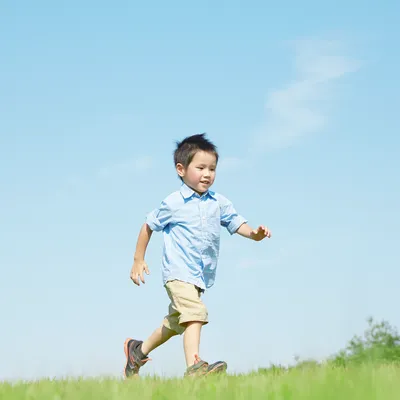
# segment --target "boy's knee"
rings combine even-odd
[[[208,311],[205,305],[205,304],[200,301],[193,307],[189,307],[185,309],[179,317],[179,324],[182,325],[186,325],[192,323],[201,323],[204,325],[208,323]]]
[[[171,318],[170,316],[166,316],[163,322],[163,328],[164,328],[171,332],[170,333],[172,336],[184,334],[185,328],[179,324],[176,318]]]
[[[162,334],[163,336],[172,337],[178,335],[179,335],[179,333],[169,327],[165,326],[165,322],[162,326]]]
[[[183,328],[185,332],[186,330],[189,326],[197,324],[201,324],[202,326],[208,324],[208,321],[201,320],[201,321],[194,320],[192,321],[184,322],[180,324]]]
[[[206,308],[199,310],[198,311],[195,315],[192,313],[186,315],[182,315],[179,320],[179,324],[183,326],[187,327],[188,324],[199,323],[203,324],[204,325],[208,323],[208,313]]]

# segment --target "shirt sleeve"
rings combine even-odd
[[[172,221],[172,210],[164,200],[160,206],[149,213],[146,218],[146,222],[152,231],[160,231],[164,230],[167,225]]]
[[[220,201],[221,213],[221,225],[226,228],[232,236],[239,228],[242,224],[248,222],[244,217],[238,214],[233,205],[232,202],[225,198]]]

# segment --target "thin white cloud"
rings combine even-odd
[[[287,256],[287,250],[281,247],[276,250],[274,255],[266,258],[252,257],[239,259],[236,265],[237,268],[242,269],[266,268],[277,267],[281,265],[284,260]]]
[[[222,171],[236,169],[240,168],[244,163],[246,161],[242,159],[237,157],[223,157],[218,163],[218,170]]]
[[[129,160],[117,163],[100,168],[98,172],[98,177],[101,178],[108,179],[117,176],[135,174],[139,173],[143,173],[151,169],[154,163],[152,157],[148,156],[141,156],[134,159]]]
[[[277,245],[268,250],[268,256],[260,256],[261,253],[253,254],[253,256],[246,258],[239,258],[235,266],[240,269],[248,269],[281,267],[285,265],[290,265],[299,261],[300,260],[311,260],[319,245],[319,238],[298,238],[294,240],[292,239],[282,238],[280,239],[276,238],[272,240],[279,240]],[[280,246],[279,243],[284,243]]]
[[[328,106],[333,96],[333,84],[340,78],[349,73],[357,71],[360,66],[360,62],[351,59],[343,55],[343,47],[339,42],[322,40],[302,40],[294,42],[295,54],[294,65],[296,75],[295,80],[284,87],[270,92],[267,97],[265,121],[257,134],[253,145],[255,150],[262,151],[291,146],[302,137],[320,131],[325,127],[329,114]]]
[[[94,181],[100,182],[108,180],[116,180],[119,178],[123,178],[133,175],[143,174],[151,169],[154,165],[154,159],[149,156],[139,156],[139,157],[121,162],[112,164],[99,168],[92,173],[85,176],[69,176],[62,184],[60,188],[55,191],[55,196],[61,198],[67,194],[78,193],[87,188],[88,184]]]

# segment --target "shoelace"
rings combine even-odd
[[[141,360],[138,360],[139,365],[142,366],[147,362],[153,360],[150,358],[145,358]],[[136,362],[137,362],[132,355],[128,358],[130,358],[130,361],[133,366]]]

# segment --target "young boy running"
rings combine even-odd
[[[138,374],[141,367],[149,360],[148,356],[150,352],[174,336],[184,334],[183,341],[187,367],[185,376],[206,375],[227,370],[227,363],[220,361],[210,364],[199,357],[200,334],[202,326],[208,323],[208,312],[200,296],[214,284],[219,251],[221,226],[227,229],[231,235],[235,233],[258,242],[272,234],[264,225],[252,230],[244,218],[237,213],[232,203],[221,195],[210,190],[216,176],[216,170],[219,156],[215,145],[205,138],[205,134],[191,136],[178,143],[174,155],[175,168],[181,180],[181,187],[163,200],[158,208],[149,213],[139,233],[130,277],[136,285],[140,286],[140,281],[145,284],[144,271],[148,276],[149,270],[145,260],[145,253],[153,231],[163,231],[164,247],[162,261],[162,270],[163,282],[170,300],[169,312],[160,326],[144,341],[127,338],[124,345],[126,360],[124,373],[127,378]]]

